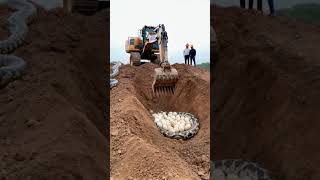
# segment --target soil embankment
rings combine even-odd
[[[29,36],[27,42],[13,53],[26,60],[27,66],[26,72],[22,79],[13,82],[0,90],[0,179],[104,179],[107,175],[107,135],[108,131],[106,123],[107,116],[106,108],[108,86],[106,82],[107,75],[107,59],[109,51],[107,44],[109,31],[106,26],[109,21],[107,15],[110,12],[104,11],[90,17],[79,15],[67,15],[59,9],[48,12],[40,11],[34,22],[30,26]],[[5,21],[2,17],[3,12],[7,18],[10,10],[1,7],[0,38],[5,39],[8,35],[6,30],[2,30]]]
[[[287,180],[310,179],[320,179],[319,165],[320,161],[320,145],[317,139],[320,135],[320,114],[319,110],[320,98],[319,88],[320,84],[320,55],[319,51],[320,43],[320,28],[280,18],[263,16],[255,12],[232,7],[226,8],[212,7],[213,17],[212,22],[216,30],[219,43],[219,58],[213,71],[214,121],[215,125],[214,136],[214,159],[245,159],[257,162],[267,169],[276,174],[279,179]]]

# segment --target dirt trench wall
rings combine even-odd
[[[135,80],[136,84],[136,90],[137,96],[142,103],[150,110],[155,112],[164,111],[189,112],[195,115],[201,119],[208,119],[210,114],[209,109],[210,111],[209,100],[210,98],[208,82],[209,79],[208,72],[203,71],[202,73],[198,73],[199,69],[192,73],[193,67],[187,68],[182,65],[176,65],[175,67],[180,74],[180,78],[176,85],[176,89],[174,94],[171,94],[159,96],[155,96],[151,94],[151,85],[153,81],[153,69],[157,67],[157,66],[151,64],[146,67],[150,73],[148,75],[144,74],[138,74]],[[196,75],[201,75],[200,77],[196,77]],[[202,77],[206,77],[203,80]],[[141,79],[144,79],[142,83]]]

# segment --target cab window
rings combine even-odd
[[[130,40],[129,44],[132,45],[134,45],[134,39],[130,39]]]

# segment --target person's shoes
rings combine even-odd
[[[258,11],[255,12],[259,15],[263,15],[264,14],[263,11],[258,10]]]
[[[274,13],[270,13],[269,15],[270,17],[274,17],[276,15]]]

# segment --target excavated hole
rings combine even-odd
[[[210,97],[209,80],[209,74],[203,70],[184,65],[178,64],[172,66],[177,69],[179,75],[179,79],[176,85],[175,95],[170,94],[157,97],[152,94],[152,86],[154,69],[159,66],[149,63],[137,67],[126,66],[122,66],[118,77],[119,83],[118,87],[113,90],[116,93],[127,95],[120,100],[120,104],[123,104],[123,114],[120,118],[124,118],[132,137],[138,137],[139,141],[143,142],[143,151],[148,152],[159,152],[162,157],[168,157],[154,162],[157,167],[164,167],[169,163],[179,164],[178,169],[174,168],[171,174],[185,174],[189,172],[190,176],[208,179],[209,169],[210,165],[209,158],[210,134],[210,105],[209,101]],[[154,122],[153,113],[162,112],[184,112],[192,114],[198,119],[199,125],[199,129],[196,134],[191,139],[183,140],[178,140],[170,138],[164,136]],[[153,155],[146,155],[146,157],[155,158]],[[163,171],[163,176],[167,175]]]
[[[192,114],[197,117],[199,117],[199,115],[203,112],[197,111],[197,107],[192,106],[191,101],[195,101],[196,103],[197,99],[192,98],[193,94],[195,94],[197,90],[196,84],[194,82],[188,81],[187,84],[177,83],[176,90],[174,94],[163,95],[161,96],[156,97],[156,96],[149,94],[152,92],[148,92],[142,91],[140,90],[138,98],[144,105],[148,110],[152,110],[154,114],[162,111],[165,112],[187,112]]]
[[[176,85],[176,89],[174,94],[169,94],[160,96],[156,96],[151,93],[151,82],[149,87],[145,84],[146,88],[141,88],[141,84],[137,78],[136,88],[137,96],[139,100],[150,113],[150,115],[161,112],[174,112],[189,113],[199,120],[199,127],[201,127],[201,118],[206,117],[209,112],[203,111],[203,106],[200,105],[205,104],[209,102],[209,97],[207,98],[207,102],[203,102],[203,98],[196,98],[197,96],[202,94],[203,90],[200,88],[199,83],[196,79],[181,79]],[[152,116],[152,122],[154,119]]]

